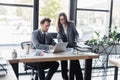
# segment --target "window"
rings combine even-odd
[[[85,11],[78,11],[77,14],[77,25],[76,23],[78,31],[82,31],[78,33],[80,33],[86,31],[92,31],[94,33],[96,31],[101,33],[101,38],[105,33],[106,35],[106,33],[108,29],[108,13],[99,12]]]
[[[77,8],[91,9],[95,9],[108,10],[109,8],[108,0],[78,0]],[[111,0],[109,0],[109,1],[110,1]]]
[[[116,32],[120,33],[120,16],[119,18],[120,12],[120,0],[114,0],[113,4],[114,2],[113,6],[113,10],[112,23],[112,31],[116,25],[117,26],[117,30],[119,30]]]
[[[77,24],[76,22],[77,29],[82,36],[82,33],[87,32],[92,32],[91,36],[93,37],[91,38],[95,37],[95,31],[100,32],[100,36],[103,37],[106,33],[107,35],[109,28],[108,30],[109,26],[109,22],[110,16],[109,18],[110,14],[110,1],[106,0],[99,0],[101,1],[95,0],[90,1],[92,0],[76,0],[78,1],[77,6],[77,22],[76,20]]]
[[[49,28],[49,32],[57,32],[56,29],[57,18],[59,13],[62,12],[66,12],[64,13],[69,14],[69,0],[39,0],[39,23],[40,21],[43,17],[47,17],[51,19],[52,20],[50,30]]]
[[[0,41],[0,45],[2,44],[6,44],[6,45],[10,44],[14,45],[12,44],[19,44],[24,41],[29,41],[31,38],[31,33],[33,29],[33,21],[34,23],[33,18],[34,20],[33,15],[33,9],[34,5],[33,4],[34,0],[0,0],[0,32],[1,32],[0,36],[4,36]],[[66,12],[64,13],[69,14],[69,0],[39,0],[39,20],[40,20],[44,17],[48,17],[52,20],[50,30],[49,28],[49,32],[56,32],[56,25],[57,17],[60,12]],[[68,16],[69,18],[69,15]]]
[[[11,4],[24,4],[29,5],[33,5],[33,0],[0,0],[0,3]]]
[[[0,8],[0,34],[1,32],[0,36],[4,36],[0,39],[0,45],[3,44],[1,45],[6,44],[19,44],[23,41],[25,41],[30,40],[31,36],[33,22],[32,18],[33,20],[33,8],[25,6],[14,5],[10,4],[9,5],[3,4],[5,5],[1,5]],[[16,0],[11,0],[13,4],[14,3],[17,3]],[[4,0],[4,4],[5,3],[8,1],[9,4],[9,0]],[[18,2],[20,1],[24,1],[22,0],[17,0]],[[3,1],[1,0],[0,0],[1,3]]]

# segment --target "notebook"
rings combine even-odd
[[[63,52],[66,51],[66,48],[68,44],[68,42],[64,42],[60,43],[57,43],[55,46],[54,50],[50,50],[50,52],[55,53]]]

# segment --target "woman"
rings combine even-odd
[[[60,13],[58,17],[57,32],[58,30],[58,42],[63,41],[64,42],[68,42],[68,46],[66,47],[72,48],[76,47],[76,39],[78,39],[79,35],[76,29],[74,24],[72,24],[74,23],[69,21],[68,22],[67,17],[65,13]],[[83,80],[83,78],[80,65],[79,62],[79,60],[74,60],[70,61],[70,80],[74,80],[74,75],[76,75],[76,80]],[[68,65],[67,61],[61,61],[61,67],[63,80],[68,80],[67,69],[68,71]]]

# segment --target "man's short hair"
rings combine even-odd
[[[44,24],[46,22],[44,21],[50,22],[52,21],[48,18],[43,18],[40,22],[40,24]]]

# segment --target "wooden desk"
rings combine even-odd
[[[117,80],[118,76],[118,69],[120,66],[120,59],[110,59],[109,62],[114,65],[115,65],[115,71],[114,76],[114,80]]]
[[[18,71],[19,73],[18,69],[18,65],[19,67],[18,63],[23,62],[46,62],[51,61],[66,60],[72,60],[85,59],[85,76],[84,74],[85,79],[83,80],[91,80],[91,75],[92,63],[92,59],[95,58],[99,58],[99,55],[97,54],[84,52],[83,54],[83,52],[78,54],[70,52],[61,52],[63,53],[55,54],[51,54],[53,53],[46,54],[43,56],[36,56],[32,57],[34,56],[19,57],[15,59],[9,58],[8,60],[12,66],[15,72],[18,79],[19,79],[18,76]]]

